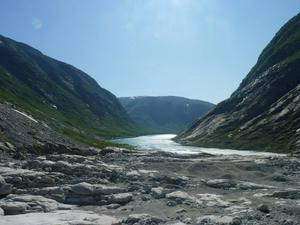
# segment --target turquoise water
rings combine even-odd
[[[185,146],[177,143],[172,140],[176,135],[174,134],[161,134],[157,135],[153,135],[141,136],[132,138],[128,138],[116,139],[112,142],[135,146],[139,149],[149,151],[164,151],[185,154],[195,154],[200,152],[204,152],[219,155],[219,154],[228,155],[236,154],[239,155],[278,155],[276,154],[263,152],[247,151],[243,151],[227,149],[210,148],[206,148],[190,146]]]

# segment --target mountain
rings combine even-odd
[[[72,138],[88,144],[96,144],[104,137],[128,135],[133,133],[134,126],[128,115],[115,96],[111,93],[98,85],[98,83],[88,75],[80,70],[72,66],[49,57],[43,54],[39,51],[25,44],[18,42],[0,35],[0,101],[10,103],[16,108],[29,114],[36,119],[44,122],[55,130]]]
[[[176,137],[179,142],[198,146],[241,149],[249,149],[279,152],[290,152],[300,148],[300,37],[300,13],[284,25],[261,53],[256,64],[251,70],[235,92],[226,100],[217,105],[214,109],[204,117],[200,119],[193,124],[182,133]]]
[[[198,100],[193,100],[181,97],[169,96],[149,97],[151,96],[141,96],[139,97],[123,97],[119,98],[119,100],[130,116],[142,129],[146,133],[177,133],[190,123],[204,114],[210,110],[214,105],[210,103]]]

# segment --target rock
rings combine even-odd
[[[232,180],[226,179],[210,179],[212,180],[204,181],[204,182],[207,186],[215,188],[227,189],[232,188],[236,186],[236,182],[235,184]]]
[[[0,142],[0,150],[2,150],[7,151],[8,149],[6,145],[2,142]]]
[[[116,209],[120,207],[122,205],[118,204],[110,204],[105,207],[108,209]]]
[[[237,183],[236,187],[242,190],[249,190],[264,189],[270,189],[274,188],[273,186],[263,185],[250,182],[240,182],[238,183]]]
[[[221,199],[224,196],[220,195],[213,194],[207,193],[204,194],[199,194],[197,195],[198,199],[204,203],[203,205],[205,205],[209,207],[218,207],[225,208],[230,206],[231,205],[230,202]]]
[[[260,204],[257,208],[258,210],[264,213],[269,213],[270,211],[269,207],[265,204]]]
[[[21,202],[2,202],[1,201],[0,206],[4,211],[4,214],[7,215],[14,215],[21,214],[25,213],[29,206],[27,203]]]
[[[151,198],[147,195],[142,195],[142,198],[141,196],[142,201],[149,201]]]
[[[99,203],[100,199],[97,199],[92,196],[76,195],[67,195],[65,201],[66,204],[83,205],[99,205]],[[103,205],[103,203],[100,204]]]
[[[192,224],[193,223],[193,219],[189,217],[186,218],[182,221],[186,224]]]
[[[125,204],[131,201],[132,199],[132,194],[128,193],[120,193],[118,194],[113,194],[109,200],[110,203],[112,203]]]
[[[291,199],[300,199],[300,189],[286,189],[288,190],[281,191],[277,191],[273,192],[274,193],[268,196],[278,198]]]
[[[4,209],[6,215],[6,211],[7,205],[10,206],[8,210],[14,211],[21,211],[21,213],[25,212],[26,208],[29,211],[33,211],[40,212],[38,211],[46,212],[50,212],[58,209],[62,204],[59,203],[52,199],[46,198],[42,196],[28,195],[10,195],[5,198],[5,199],[1,200],[0,206]],[[16,203],[17,210],[14,210],[14,206]],[[18,210],[19,206],[20,210]]]
[[[0,143],[0,150],[8,151],[13,152],[15,151],[15,146],[8,142],[3,142],[5,143],[1,142]]]
[[[292,157],[300,158],[300,150],[296,150],[291,153],[289,155]]]
[[[20,215],[10,216],[5,216],[1,218],[1,225],[20,225],[18,224],[27,225],[84,225],[121,225],[120,220],[114,217],[106,215],[100,215],[90,211],[75,210],[69,211],[71,210],[62,210],[49,213],[32,213]]]
[[[91,184],[84,182],[73,185],[65,186],[66,191],[65,192],[65,203],[71,204],[84,205],[104,205],[113,203],[124,204],[128,203],[132,199],[132,195],[127,193],[120,193],[126,191],[125,189],[115,186],[110,186],[99,184]]]
[[[230,225],[242,225],[242,221],[241,218],[237,217],[234,217]]]
[[[155,174],[151,174],[151,179],[158,182],[163,183],[174,185],[182,186],[186,185],[189,180],[189,178],[185,176],[171,176]]]
[[[88,183],[84,182],[81,183],[77,184],[71,186],[71,191],[77,194],[82,195],[90,195],[94,194],[95,188],[96,187]]]
[[[124,148],[109,146],[107,147],[106,147],[100,151],[100,154],[103,155],[114,153],[120,153],[118,154],[122,153],[120,154],[125,153],[131,153],[132,151],[128,149]]]
[[[159,198],[163,198],[167,195],[166,194],[163,188],[162,187],[158,187],[156,188],[152,188],[151,190],[151,194],[154,198],[159,199]]]
[[[94,195],[95,194],[104,194],[102,195],[114,194],[124,192],[127,190],[124,188],[119,187],[115,186],[111,186],[103,185],[97,184],[99,185],[95,185]]]
[[[72,192],[73,192],[80,195],[91,195],[104,194],[102,195],[113,194],[123,192],[126,190],[123,188],[118,187],[114,186],[108,186],[100,184],[97,184],[93,185],[88,183],[82,182],[84,183],[81,183],[73,185],[70,186]]]
[[[169,207],[173,207],[177,205],[178,204],[174,201],[169,201],[165,204]]]
[[[192,198],[188,193],[181,191],[174,191],[176,192],[172,192],[166,195],[166,198],[172,200],[176,201],[177,203],[181,203],[187,200],[191,200]]]
[[[60,179],[61,174],[48,173],[44,172],[40,172],[24,169],[18,169],[6,167],[0,167],[0,176],[1,174],[5,178],[6,182],[11,184],[15,187],[24,189],[25,188],[35,188],[48,187],[55,186],[56,184]]]
[[[282,223],[284,224],[282,225],[297,225],[297,222],[294,221],[290,219],[288,219]]]
[[[41,208],[43,212],[50,212],[58,209],[58,208],[60,204],[56,201],[52,199],[46,198],[42,196],[26,195],[18,195],[14,197],[10,197],[9,199],[13,201],[21,201],[26,203],[30,205],[31,208],[36,207],[37,207]]]
[[[35,188],[23,189],[19,189],[14,193],[19,194],[25,194],[38,195],[43,196],[47,198],[53,199],[59,202],[65,202],[65,192],[64,188],[59,186],[55,186],[55,187]]]
[[[270,178],[273,180],[279,182],[284,182],[288,181],[288,178],[285,176],[279,174],[275,174]]]
[[[229,216],[220,216],[212,215],[208,215],[206,216],[198,217],[196,223],[198,225],[231,225],[233,221],[234,218]],[[237,225],[239,224],[234,224]]]
[[[4,211],[1,207],[0,210],[0,216],[4,216]]]
[[[6,182],[2,176],[0,174],[0,197],[3,196],[10,194],[12,190],[12,185],[6,183]]]
[[[225,189],[236,188],[243,190],[247,190],[264,189],[270,189],[275,187],[271,186],[270,186],[258,184],[250,182],[238,181],[236,182],[232,180],[228,179],[210,179],[212,180],[204,181],[204,182],[207,186],[215,188]]]
[[[153,216],[152,216],[148,214],[131,214],[133,215],[129,215],[125,220],[122,221],[126,224],[137,224],[150,225],[154,225],[158,224],[162,222],[164,222],[164,220],[160,218]]]
[[[141,175],[138,171],[134,170],[132,171],[130,171],[126,173],[126,178],[130,180],[139,180],[141,177]]]
[[[171,222],[165,224],[167,225],[185,225],[187,224],[179,221],[175,222]]]
[[[14,149],[16,149],[14,145],[9,142],[5,142],[5,145],[9,150],[14,151],[16,150]]]
[[[186,209],[182,208],[177,210],[176,211],[177,214],[183,213],[186,213],[187,212]]]

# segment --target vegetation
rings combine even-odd
[[[104,146],[108,143],[102,139],[123,136],[128,136],[136,134],[136,127],[127,114],[114,95],[99,86],[93,79],[83,72],[70,65],[58,61],[44,55],[38,51],[24,44],[16,42],[10,39],[0,36],[0,101],[10,103],[15,107],[31,115],[35,118],[45,122],[54,129],[76,140],[95,146]]]
[[[208,112],[214,105],[210,103],[198,100],[193,100],[185,98],[173,96],[159,96],[157,97],[144,96],[140,97],[128,97],[118,98],[133,120],[140,126],[140,130],[147,134],[152,133],[177,133],[185,128],[189,124],[202,115]]]

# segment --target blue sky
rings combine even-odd
[[[285,22],[300,11],[300,0],[121,0],[90,0],[86,1],[74,0],[65,1],[61,0],[42,1],[38,0],[2,0],[0,10],[0,34],[28,44],[38,49],[47,55],[71,64],[83,70],[97,80],[100,85],[118,96],[155,95],[174,95],[210,101],[216,103],[230,96],[254,64],[261,51]]]

